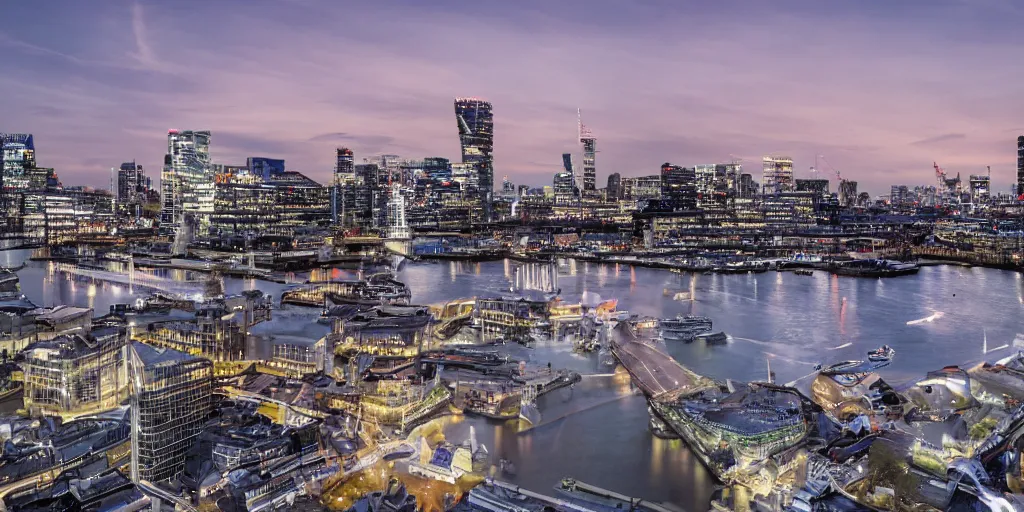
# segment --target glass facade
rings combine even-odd
[[[210,218],[210,233],[219,236],[231,235],[252,236],[267,234],[293,236],[299,228],[328,225],[332,220],[331,190],[297,172],[287,171],[271,175],[267,180],[256,174],[220,174],[216,177],[214,210]]]
[[[674,211],[681,210],[694,210],[697,206],[696,172],[694,168],[687,168],[665,163],[661,168],[661,199],[664,205]]]
[[[1017,189],[1016,191],[1018,196],[1024,196],[1024,135],[1018,137],[1017,142]]]
[[[264,180],[269,180],[276,176],[285,172],[285,161],[282,159],[273,159],[262,157],[248,157],[246,166],[249,173],[260,177]]]
[[[211,135],[209,131],[186,131],[170,130],[168,134],[168,148],[161,177],[161,233],[168,235],[177,232],[187,217],[192,217],[199,228],[199,232],[204,234],[208,231],[210,214],[213,214],[215,190],[214,175],[210,160],[209,149]]]
[[[124,372],[123,353],[125,332],[118,329],[105,329],[85,336],[67,335],[29,345],[23,353],[25,358],[21,365],[24,375],[24,401],[26,410],[33,415],[64,415],[103,411],[117,407],[127,396],[128,379]]]
[[[585,133],[581,137],[580,141],[583,149],[582,176],[581,188],[584,195],[593,195],[596,191],[596,138]]]
[[[493,192],[493,119],[491,103],[477,98],[456,98],[455,103],[455,111],[461,144],[462,162],[471,164],[475,177],[475,186],[488,214]]]
[[[133,161],[122,163],[117,171],[117,179],[115,197],[118,213],[135,217],[141,216],[141,209],[147,199],[148,185],[142,166]]]
[[[133,480],[162,481],[173,477],[183,470],[188,452],[196,441],[211,410],[213,382],[213,362],[170,349],[157,349],[144,343],[132,342],[130,348],[132,383],[132,452],[131,469]]]

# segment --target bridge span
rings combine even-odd
[[[624,323],[620,323],[613,332],[612,353],[629,374],[633,383],[649,398],[653,400],[674,398],[683,395],[687,395],[716,385],[714,381],[698,374],[680,364],[669,355],[655,347],[646,340],[638,337],[631,327]]]

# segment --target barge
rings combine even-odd
[[[894,277],[917,274],[921,267],[914,263],[907,263],[893,260],[875,259],[863,259],[840,262],[834,262],[827,269],[832,273],[840,276],[863,277]]]

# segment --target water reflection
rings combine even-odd
[[[643,315],[666,317],[689,313],[706,315],[734,339],[725,346],[671,343],[666,348],[669,354],[698,372],[717,379],[764,380],[768,357],[779,382],[788,382],[808,374],[810,363],[862,358],[867,351],[885,343],[897,349],[896,360],[881,375],[896,386],[949,364],[970,365],[982,359],[981,340],[986,337],[991,348],[1015,342],[1024,309],[1024,281],[1018,273],[978,268],[925,267],[918,274],[884,281],[835,277],[818,271],[810,278],[770,273],[739,275],[676,275],[668,272],[622,265],[576,264],[571,261],[559,266],[557,280],[566,301],[577,302],[585,291],[620,300],[619,308]],[[613,376],[587,377],[574,389],[563,389],[540,399],[541,424],[522,433],[518,421],[496,423],[474,417],[454,417],[444,420],[450,441],[462,442],[471,424],[496,459],[505,456],[519,468],[516,483],[544,493],[567,475],[634,496],[676,503],[689,510],[706,509],[713,479],[680,442],[657,440],[649,433],[646,401],[632,391],[628,380],[619,370]],[[443,303],[453,298],[508,294],[509,280],[519,264],[513,262],[408,263],[397,275],[410,286],[415,304]],[[39,305],[67,304],[92,307],[101,315],[115,302],[129,302],[145,294],[139,289],[76,278],[55,270],[53,265],[36,263],[19,271],[24,293]],[[607,373],[594,356],[575,354],[566,344],[550,343],[517,353],[530,360],[589,373]],[[253,280],[224,278],[227,294],[255,288],[278,297],[286,285]],[[663,289],[688,284],[693,301],[676,301],[662,293]],[[153,270],[154,275],[187,279],[203,278],[194,272]],[[930,322],[907,326],[906,321],[928,317],[939,310],[946,314]],[[20,265],[10,251],[0,254],[0,261]],[[329,277],[346,276],[348,271],[330,269]]]

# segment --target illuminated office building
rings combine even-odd
[[[146,203],[149,189],[149,182],[146,177],[142,166],[133,161],[122,163],[116,173],[116,181],[115,198],[117,213],[137,218],[141,216],[142,207]]]
[[[132,342],[128,348],[130,364],[131,386],[132,450],[130,467],[133,481],[159,482],[174,477],[183,470],[187,455],[200,434],[211,410],[213,382],[213,362],[171,349],[158,349],[140,342]]]
[[[553,181],[555,204],[567,204],[574,203],[577,196],[576,192],[575,181],[572,174],[568,172],[555,173]]]
[[[493,177],[493,119],[491,103],[477,98],[455,98],[455,111],[460,139],[462,162],[471,165],[475,176],[475,188],[484,206],[485,215],[489,215],[494,184]]]
[[[128,383],[124,362],[125,331],[108,326],[83,335],[62,335],[51,339],[30,344],[23,352],[24,360],[20,365],[23,371],[25,409],[32,415],[70,415],[99,412],[115,408],[127,397]],[[91,316],[92,310],[76,308],[66,308],[55,313],[64,322],[64,316],[85,314],[84,318]]]
[[[198,228],[199,233],[204,234],[208,231],[210,216],[214,211],[215,193],[214,173],[210,161],[209,148],[211,135],[209,131],[187,131],[169,130],[168,135],[168,150],[164,160],[164,165],[161,175],[161,234],[169,235],[177,232],[184,222],[189,222]]]
[[[1017,142],[1017,183],[1016,192],[1018,196],[1024,196],[1024,135],[1018,137]]]
[[[784,156],[765,156],[763,159],[763,168],[762,193],[769,194],[794,191],[793,163],[792,158]]]
[[[579,138],[582,149],[583,156],[581,182],[577,184],[579,187],[583,196],[593,196],[596,192],[596,140],[591,131],[582,123],[581,116],[578,124],[579,130]]]
[[[674,211],[683,210],[693,210],[697,208],[697,198],[696,175],[695,169],[682,167],[668,163],[662,165],[660,174],[661,198],[662,204]]]

